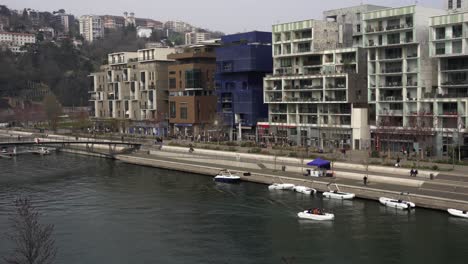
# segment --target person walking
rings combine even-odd
[[[366,187],[368,180],[368,179],[367,175],[366,174],[363,178],[363,182]]]

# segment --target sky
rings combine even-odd
[[[332,9],[347,7],[363,3],[393,7],[415,4],[416,1],[420,5],[430,7],[443,8],[443,0],[318,0],[171,0],[138,0],[133,1],[111,0],[17,0],[1,0],[0,4],[4,4],[11,9],[17,9],[30,8],[41,11],[47,11],[51,12],[60,9],[64,9],[69,13],[76,15],[90,14],[101,15],[122,15],[124,11],[134,12],[136,17],[153,19],[162,21],[173,20],[181,20],[198,27],[221,31],[228,34],[256,30],[271,31],[271,24],[283,23],[307,19],[322,19],[322,11]]]

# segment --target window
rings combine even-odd
[[[453,9],[453,0],[448,0],[448,9]]]
[[[441,39],[445,39],[445,27],[440,27],[442,28],[437,28],[435,29],[436,37],[437,40]]]
[[[445,43],[437,43],[436,46],[436,55],[441,55],[445,54]]]
[[[461,8],[461,0],[457,0],[457,8]]]
[[[176,103],[174,102],[170,102],[170,118],[176,118]]]
[[[359,24],[356,25],[357,29],[356,27],[356,32],[360,33],[361,31],[361,25]]]
[[[169,81],[169,89],[175,89],[176,87],[176,79],[174,78],[170,78]]]
[[[181,103],[180,108],[180,119],[187,119],[188,117],[187,104],[185,103]]]
[[[456,41],[453,41],[452,44],[452,54],[457,54],[462,53],[462,41],[460,40]]]
[[[186,88],[200,88],[202,87],[201,78],[202,80],[201,76],[202,74],[200,70],[188,70],[186,71],[185,72],[185,82]]]
[[[452,28],[452,33],[453,31],[452,36],[454,38],[461,38],[462,36],[462,25],[454,25]]]

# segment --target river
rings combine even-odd
[[[445,213],[418,208],[410,213],[385,208],[376,202],[363,200],[341,201],[323,199],[318,195],[311,197],[290,192],[271,192],[263,185],[244,183],[237,185],[215,184],[210,177],[137,166],[109,160],[64,154],[56,154],[48,156],[21,156],[11,160],[0,159],[0,230],[9,231],[8,215],[13,212],[13,200],[20,195],[30,197],[42,214],[41,222],[55,224],[54,235],[58,249],[56,263],[295,263],[442,263],[468,263],[468,248],[466,244],[468,232],[468,220],[454,218]],[[335,213],[335,222],[318,222],[297,220],[296,214],[300,209],[314,207],[323,207]],[[11,245],[1,232],[0,256],[6,256],[11,250]]]

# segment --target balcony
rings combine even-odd
[[[383,110],[379,112],[379,115],[382,116],[402,116],[403,114],[403,110]]]
[[[399,101],[403,101],[403,97],[401,96],[381,96],[380,99],[381,102],[390,102]]]
[[[382,74],[393,74],[402,73],[402,69],[401,67],[397,67],[395,68],[391,68],[385,69],[384,67],[381,71]]]

